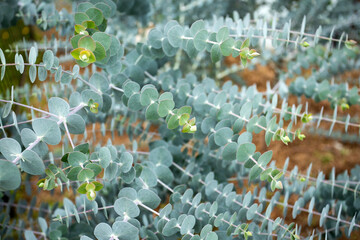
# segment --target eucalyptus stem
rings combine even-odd
[[[30,150],[34,148],[38,143],[42,141],[42,138],[40,137],[38,137],[35,141],[30,144],[25,150]],[[84,102],[76,107],[70,112],[68,116],[69,116],[76,113],[77,112],[82,109],[85,105]],[[15,158],[12,162],[15,164],[22,158],[21,154]],[[67,118],[62,118],[56,123],[59,125],[63,123],[66,119]]]
[[[56,115],[51,113],[38,108],[36,108],[32,106],[30,106],[16,102],[7,100],[0,99],[0,102],[9,103],[23,107],[39,112],[40,112],[47,115],[57,118],[58,118],[60,117]]]

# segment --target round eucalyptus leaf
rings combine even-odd
[[[155,173],[148,167],[144,167],[142,170],[140,177],[141,177],[143,182],[149,187],[153,187],[157,185],[157,178]]]
[[[61,81],[62,75],[62,66],[59,66],[55,73],[54,79],[56,83],[57,82]]]
[[[0,61],[4,66],[6,63],[6,59],[3,51],[0,49]]]
[[[181,25],[176,25],[172,27],[171,27],[168,32],[168,39],[170,44],[175,48],[176,48],[180,47],[182,42],[182,38],[181,38],[183,34],[183,27],[179,26]]]
[[[176,129],[179,125],[179,116],[176,114],[175,114],[171,116],[168,121],[167,124],[168,129]]]
[[[103,147],[99,150],[99,154],[100,164],[103,168],[109,167],[108,166],[112,160],[110,151],[107,147]]]
[[[104,3],[100,2],[95,4],[95,7],[101,10],[103,14],[104,18],[110,18],[112,16],[113,12],[113,11],[112,7],[115,7],[113,6],[111,6],[107,4],[105,4],[109,2]]]
[[[133,161],[133,157],[129,152],[125,152],[121,154],[119,166],[120,166],[120,171],[125,173],[129,171],[132,167]]]
[[[102,74],[96,72],[96,73],[93,74],[89,80],[89,82],[99,90],[102,92],[104,92],[109,89],[109,82],[107,78]]]
[[[78,176],[79,172],[83,169],[79,166],[74,166],[76,167],[72,167],[70,171],[66,174],[68,175],[66,175],[69,180],[73,181],[77,181],[78,180]]]
[[[28,128],[25,128],[21,130],[21,135],[20,133],[21,139],[21,140],[24,146],[27,147],[37,139],[35,132]],[[41,141],[34,147],[31,149],[35,152],[41,157],[44,157],[48,152],[48,148],[47,144]]]
[[[257,211],[258,204],[257,206],[257,204],[253,204],[248,210],[246,216],[247,220],[249,220],[253,219]]]
[[[63,99],[58,97],[51,97],[48,102],[49,112],[58,116],[65,117],[69,114],[70,108],[69,104]]]
[[[89,163],[88,165],[87,163],[85,167],[92,170],[94,172],[94,176],[97,176],[102,170],[101,166],[99,164],[95,163]]]
[[[215,132],[214,139],[216,144],[220,146],[223,146],[230,142],[233,135],[233,131],[229,128],[227,127],[223,127]]]
[[[71,166],[79,166],[84,164],[87,160],[87,156],[83,153],[78,151],[76,151],[69,153],[68,160],[68,161]]]
[[[248,192],[245,196],[243,200],[243,204],[245,207],[249,205],[252,199],[252,195],[251,192]]]
[[[145,88],[143,87],[141,91],[141,96],[140,100],[142,105],[145,106],[147,106],[154,102],[158,99],[159,94],[156,88],[154,87],[149,87]]]
[[[61,77],[60,82],[65,85],[69,85],[71,82],[72,78],[70,74],[66,73],[64,73]]]
[[[91,169],[85,168],[81,170],[80,171],[78,174],[77,179],[80,181],[87,181],[93,178],[94,177],[94,173]]]
[[[32,126],[35,133],[37,137],[41,137],[41,140],[50,145],[56,145],[60,143],[61,139],[61,134],[60,129],[58,125],[55,121],[48,119],[36,119],[32,122]]]
[[[90,8],[85,12],[88,17],[98,26],[103,22],[104,18],[101,10],[97,8]]]
[[[152,104],[147,107],[145,115],[147,120],[158,120],[160,117],[158,113],[158,109],[159,105],[160,104],[154,103]]]
[[[154,29],[151,30],[148,35],[148,41],[149,45],[156,49],[160,49],[162,45],[161,44],[162,41],[160,40],[164,37],[163,36],[162,32],[154,28]]]
[[[41,66],[38,68],[38,77],[40,81],[42,81],[46,80],[47,76],[47,69],[46,71],[45,67]]]
[[[216,37],[216,41],[218,42],[222,42],[226,40],[229,36],[229,28],[227,27],[222,27],[222,29],[221,27],[217,33]]]
[[[101,96],[97,93],[91,90],[87,89],[81,92],[81,96],[83,100],[84,103],[88,103],[90,100],[91,99],[95,102],[99,104],[99,105],[98,109],[101,110],[103,105],[103,100]]]
[[[163,100],[159,102],[158,109],[158,113],[160,117],[164,117],[168,115],[170,111],[174,108],[175,104],[173,100],[167,99],[165,100]]]
[[[135,189],[130,187],[126,187],[121,189],[118,195],[118,198],[125,197],[126,197],[131,200],[136,200],[137,198],[137,193]]]
[[[113,224],[112,228],[113,230],[113,234],[118,237],[119,240],[138,240],[139,238],[139,232],[138,228],[134,226],[128,222],[121,221],[117,221]]]
[[[104,223],[100,223],[95,227],[94,232],[95,237],[100,240],[107,240],[111,238],[112,233],[112,229],[108,224]]]
[[[32,64],[30,65],[35,64],[37,57],[37,53],[38,55],[37,49],[35,47],[31,47],[30,49],[29,56],[29,63]]]
[[[131,167],[130,171],[129,171],[125,173],[121,172],[120,175],[121,179],[126,183],[129,184],[133,182],[136,176],[136,172],[133,167],[132,169]]]
[[[169,38],[164,38],[162,41],[162,48],[166,56],[171,57],[175,56],[176,52],[177,52],[178,48],[173,47],[170,43],[168,39]]]
[[[101,111],[105,113],[109,111],[111,109],[112,103],[112,99],[109,95],[104,93],[105,94],[102,94],[103,103],[103,107],[102,107]]]
[[[109,36],[108,34],[101,32],[95,32],[92,36],[93,40],[97,41],[104,47],[105,51],[109,50],[111,42],[110,34]]]
[[[208,117],[204,119],[201,124],[201,130],[204,134],[208,134],[210,131],[214,130],[215,126],[217,122],[215,121],[217,120],[211,117]]]
[[[21,181],[21,175],[19,170],[16,166],[16,165],[8,161],[0,159],[0,169],[2,169],[2,171],[0,171],[0,191],[6,191],[13,190],[17,189],[20,185]],[[3,170],[6,169],[6,171]]]
[[[132,96],[135,92],[136,93],[140,91],[140,86],[137,82],[131,81],[126,81],[123,85],[124,94],[128,97]]]
[[[194,45],[194,41],[192,40],[188,40],[186,44],[185,49],[186,52],[190,58],[196,58],[196,57],[198,53],[198,52],[195,47]]]
[[[232,38],[229,38],[227,39],[220,44],[220,48],[223,56],[229,56],[231,55],[233,51],[237,51],[235,50],[233,50],[235,42],[236,41]]]
[[[160,205],[161,200],[157,194],[156,194],[152,191],[148,189],[140,189],[138,192],[138,199],[145,205],[151,208],[152,209],[154,209]]]
[[[236,157],[238,161],[243,162],[247,161],[255,152],[256,148],[255,144],[251,143],[244,143],[240,145],[237,151]]]
[[[66,122],[68,129],[71,134],[83,134],[85,130],[85,122],[83,118],[80,115],[76,114],[72,114],[66,118]]]
[[[29,174],[34,175],[39,175],[44,173],[45,171],[45,166],[42,160],[34,151],[30,150],[26,150],[22,153],[22,157],[20,161],[20,165],[22,170]]]
[[[211,59],[213,63],[215,63],[219,61],[220,61],[220,60],[222,56],[221,50],[219,45],[215,44],[214,44],[211,49]]]
[[[218,236],[215,232],[211,232],[206,236],[205,240],[218,240]]]
[[[212,225],[210,224],[206,224],[208,225],[205,225],[202,229],[200,233],[200,237],[203,238],[205,238],[212,230]]]
[[[183,235],[191,232],[191,231],[195,225],[195,223],[196,221],[194,216],[192,215],[188,215],[183,221],[181,225],[181,228],[180,233]]]
[[[239,144],[247,143],[251,143],[252,141],[252,134],[249,132],[245,132],[243,133],[238,137],[237,142]]]
[[[159,164],[165,165],[165,166],[169,167],[172,165],[173,159],[172,155],[169,151],[169,150],[164,147],[158,147],[160,148],[156,148],[150,152],[149,159],[152,162],[156,165]]]
[[[140,213],[139,207],[131,200],[125,197],[120,197],[122,198],[117,199],[114,204],[114,209],[116,213],[123,217],[128,217],[132,218],[137,217]]]
[[[206,47],[206,40],[208,40],[208,38],[209,34],[207,30],[203,29],[198,32],[197,33],[194,38],[194,44],[195,48],[199,51],[203,51]]]
[[[155,172],[159,180],[160,179],[162,181],[167,183],[167,184],[171,183],[174,179],[174,176],[172,171],[167,167],[163,165],[160,165],[155,168]]]
[[[140,94],[138,93],[134,93],[136,94],[131,95],[128,102],[128,107],[133,110],[136,111],[137,111],[141,110],[143,106],[142,105],[140,99]]]
[[[11,112],[12,104],[13,103],[9,102],[8,103],[7,102],[3,108],[3,111],[2,118],[6,118],[10,113]]]
[[[118,169],[118,164],[113,162],[111,163],[110,163],[108,167],[105,169],[104,174],[104,179],[108,181],[109,181],[113,180],[116,176]]]
[[[14,139],[10,138],[3,138],[1,139],[0,140],[0,151],[3,156],[8,160],[10,161],[14,160],[17,156],[17,155],[21,154],[22,149],[21,148],[20,144]]]
[[[205,24],[204,20],[198,20],[193,23],[192,24],[190,28],[190,33],[193,37],[194,36],[200,31],[204,29],[205,29]]]
[[[177,224],[177,219],[173,218],[171,220],[166,223],[162,231],[163,235],[167,237],[171,236],[177,233],[178,231],[179,233],[179,228],[177,226],[178,222]]]
[[[83,3],[79,3],[77,6],[77,12],[87,12],[85,11],[94,6],[92,3],[88,2],[81,2]]]
[[[250,102],[246,102],[241,108],[240,112],[240,116],[246,119],[249,119],[251,115],[252,109],[252,103]]]
[[[84,13],[80,12],[76,12],[78,13],[75,13],[74,20],[75,20],[75,24],[81,24],[82,22],[90,20],[89,16]],[[79,35],[76,36],[79,36],[80,34],[80,38],[81,37],[80,33]]]
[[[237,147],[238,147],[237,143],[233,142],[231,142],[226,145],[223,150],[222,153],[223,160],[231,161],[236,159]]]
[[[31,65],[29,69],[29,77],[31,82],[34,83],[36,79],[37,73],[37,69],[35,65]]]
[[[24,60],[21,54],[19,54],[18,62],[19,60],[18,65],[19,63],[19,71],[22,75],[23,74],[25,67]]]
[[[268,151],[264,153],[259,157],[258,162],[262,167],[266,167],[269,162],[271,161],[272,155],[272,151]]]
[[[54,55],[52,51],[50,50],[46,50],[44,53],[43,57],[43,61],[45,65],[46,70],[50,70],[54,63]]]
[[[73,76],[73,79],[76,79],[78,77],[80,69],[79,65],[75,65],[73,68],[72,72]]]

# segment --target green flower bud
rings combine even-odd
[[[307,42],[305,41],[299,44],[304,47],[308,47],[311,45]]]
[[[85,50],[81,51],[79,56],[80,60],[85,61],[83,62],[88,62],[90,58],[90,54],[88,50]]]

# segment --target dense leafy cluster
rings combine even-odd
[[[71,15],[65,9],[58,12],[51,1],[27,1],[18,3],[14,20],[22,19],[25,24],[37,24],[42,30],[57,29],[62,37],[39,43],[22,43],[25,51],[20,51],[15,42],[15,57],[9,57],[8,49],[0,49],[1,80],[5,79],[10,67],[29,78],[30,82],[1,94],[0,185],[1,206],[0,221],[0,236],[6,239],[16,238],[35,239],[110,239],[115,240],[162,239],[214,240],[221,239],[287,239],[340,238],[360,228],[359,166],[337,176],[334,169],[327,179],[322,171],[314,177],[310,165],[306,174],[299,173],[297,167],[288,171],[289,158],[281,168],[275,164],[272,151],[260,152],[253,138],[261,133],[266,147],[276,140],[285,145],[295,144],[295,140],[306,140],[304,130],[315,129],[333,133],[334,127],[345,130],[339,134],[341,138],[358,141],[359,136],[349,137],[348,129],[359,131],[360,127],[355,116],[338,117],[338,113],[360,103],[359,91],[355,84],[335,82],[332,78],[346,71],[360,68],[359,47],[343,33],[340,38],[323,34],[320,26],[314,34],[306,32],[306,17],[297,25],[301,31],[291,30],[291,23],[281,18],[282,28],[278,29],[276,16],[270,22],[260,18],[251,20],[249,14],[243,17],[236,11],[232,13],[232,18],[226,16],[233,1],[190,1],[134,0],[102,1],[92,0],[74,3]],[[244,68],[253,69],[255,64],[271,62],[286,62],[286,72],[279,67],[277,83],[262,93],[255,85],[238,87],[236,76],[233,81],[221,81]],[[289,104],[291,96],[329,102],[332,108],[332,116],[325,115],[323,107],[319,113],[308,112],[308,106]],[[23,197],[22,189],[27,195],[42,194],[48,190],[59,198],[55,203],[42,201],[38,207],[36,196],[28,203]],[[306,231],[297,221],[300,214],[306,214],[308,226],[317,223],[315,231]],[[237,59],[238,64],[230,67],[225,65],[225,58]],[[118,136],[130,138],[129,144],[117,144]],[[305,78],[301,70],[314,68],[318,69]],[[282,217],[273,217],[274,209],[282,209]],[[27,218],[13,217],[14,206],[18,217],[27,212]],[[320,128],[320,122],[328,122],[326,130]],[[0,19],[1,27],[11,24]],[[193,19],[197,11],[202,19]],[[212,3],[218,6],[214,13]],[[256,185],[247,189],[247,183]],[[145,151],[140,146],[148,145]],[[288,221],[290,214],[294,221]],[[289,85],[287,78],[293,79]]]

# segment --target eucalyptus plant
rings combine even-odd
[[[262,133],[267,147],[276,140],[286,145],[296,144],[295,140],[306,141],[306,135],[326,131],[329,136],[359,142],[360,125],[356,116],[337,114],[360,103],[358,87],[351,82],[340,83],[333,80],[344,71],[357,69],[360,65],[358,44],[344,33],[338,38],[318,27],[315,33],[304,31],[308,28],[305,16],[297,31],[291,29],[291,20],[281,18],[281,29],[275,16],[271,21],[247,15],[242,18],[236,10],[229,18],[232,1],[226,4],[221,1],[104,0],[74,1],[72,11],[56,9],[55,1],[22,0],[17,3],[10,1],[17,13],[10,12],[7,21],[0,19],[1,27],[21,19],[26,25],[35,24],[46,34],[55,28],[58,36],[40,41],[15,42],[9,49],[0,49],[1,80],[6,79],[7,71],[14,69],[31,81],[20,86],[14,86],[1,94],[0,141],[0,239],[99,239],[103,240],[172,239],[206,240],[245,239],[335,239],[352,236],[352,232],[360,229],[359,166],[337,175],[334,168],[328,178],[323,172],[313,173],[310,163],[307,173],[300,173],[297,168],[287,169],[291,155],[280,168],[275,164],[272,151],[259,152],[253,137]],[[266,92],[259,91],[255,85],[249,86],[221,80],[247,68],[270,62],[286,62],[288,69],[277,68],[278,79],[272,88],[269,83]],[[307,105],[288,103],[292,96],[328,102],[332,108],[332,116],[325,115],[324,110],[309,113]],[[316,227],[309,232],[298,220],[305,216],[309,227],[316,220]],[[318,67],[309,77],[302,76],[300,68],[308,69]],[[229,68],[225,63],[226,58],[236,59],[237,65]],[[46,192],[57,197],[54,202],[42,198]],[[274,217],[275,208],[282,211],[282,217]],[[118,144],[118,138],[128,139],[128,144]],[[329,128],[319,127],[324,121]]]

